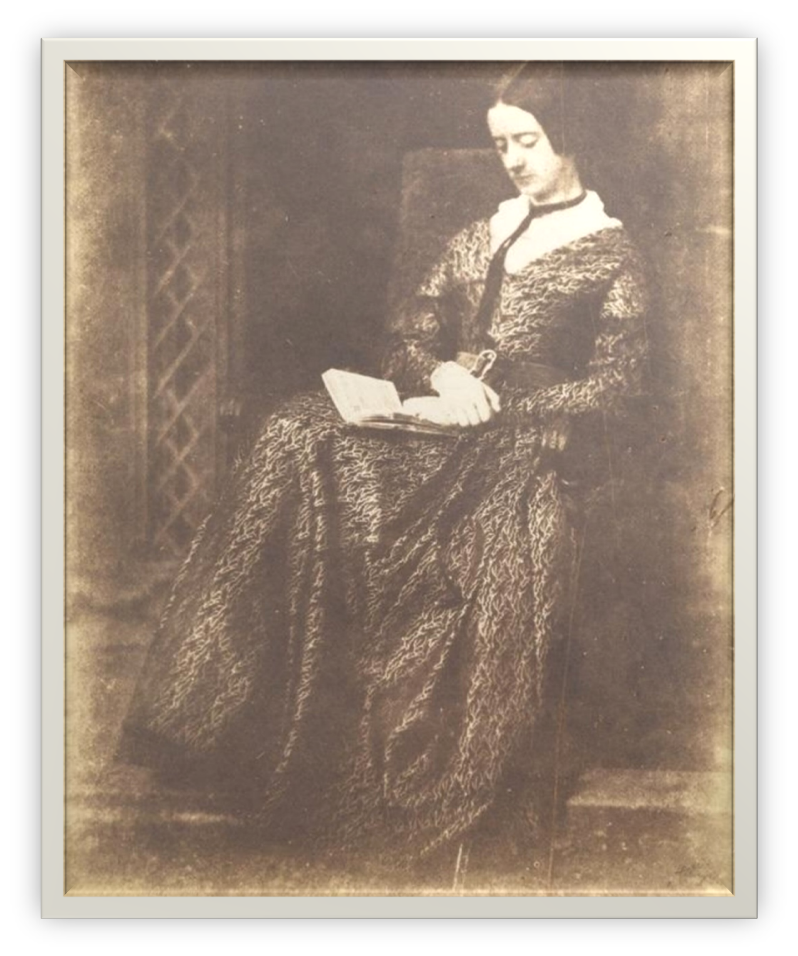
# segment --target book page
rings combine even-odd
[[[395,386],[392,382],[337,369],[331,369],[322,374],[323,381],[336,408],[346,422],[356,422],[367,416],[389,416],[402,411],[402,404]]]

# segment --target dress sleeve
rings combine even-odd
[[[401,392],[415,395],[431,393],[430,375],[441,362],[454,357],[454,344],[457,340],[457,326],[464,318],[462,311],[473,307],[473,303],[462,296],[463,288],[482,276],[484,269],[485,224],[477,221],[453,237],[448,243],[442,256],[417,287],[413,295],[405,299],[389,318],[381,370],[384,377],[395,382]]]
[[[451,282],[451,265],[448,255],[444,255],[420,285],[414,295],[405,300],[389,319],[381,369],[383,377],[395,382],[400,391],[415,394],[422,394],[430,391],[430,377],[435,368],[443,361],[444,343],[444,328],[443,299]]]
[[[615,413],[621,410],[626,400],[643,394],[648,345],[645,322],[648,299],[642,267],[636,259],[623,266],[613,280],[594,316],[595,337],[592,355],[587,364],[584,377],[571,382],[539,390],[525,400],[526,410],[546,421],[579,416],[594,412]]]

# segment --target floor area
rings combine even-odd
[[[728,894],[731,889],[731,816],[726,774],[676,769],[594,768],[582,776],[553,842],[541,847],[507,839],[460,844],[435,862],[402,874],[386,870],[369,860],[336,858],[264,839],[254,827],[214,806],[206,795],[157,790],[147,772],[113,763],[114,746],[153,623],[150,614],[83,609],[73,619],[67,663],[69,711],[66,892],[77,895],[189,895],[452,894]]]

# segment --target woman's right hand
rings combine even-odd
[[[450,422],[465,427],[477,426],[492,420],[501,409],[499,397],[493,389],[456,362],[445,362],[436,368],[430,379],[432,387],[438,394]]]

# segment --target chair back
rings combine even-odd
[[[490,149],[445,149],[431,148],[408,153],[403,161],[402,194],[397,249],[389,290],[389,302],[392,307],[412,294],[425,275],[440,257],[448,240],[471,222],[491,216],[500,202],[513,196],[515,192],[495,152]]]

